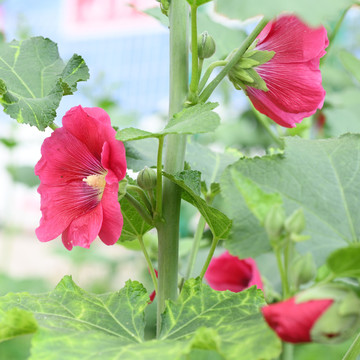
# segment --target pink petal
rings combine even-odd
[[[257,269],[255,261],[252,259],[248,259],[240,260],[238,257],[230,255],[227,251],[221,255],[212,259],[208,268],[205,274],[205,277],[210,287],[219,291],[229,290],[235,292],[239,292],[253,285],[256,285],[262,289],[262,284],[260,274]]]
[[[69,225],[73,220],[91,211],[98,206],[99,202],[97,191],[82,181],[75,181],[61,186],[51,186],[41,183],[37,191],[41,194],[41,205],[42,217],[40,221],[40,225],[36,230],[36,234],[39,240],[44,242],[52,240],[61,234]]]
[[[115,137],[116,132],[111,126],[111,122],[107,113],[102,108],[82,108],[80,105],[69,110],[63,118],[63,127],[66,129],[87,146],[90,152],[100,161],[104,143],[109,142],[109,148],[105,163],[106,169],[111,168],[118,177],[119,181],[126,175],[126,165],[125,150],[122,142],[116,140]]]
[[[101,202],[103,210],[103,221],[101,229],[99,233],[100,239],[107,245],[112,245],[116,243],[120,237],[123,225],[123,217],[120,209],[120,205],[118,201],[118,189],[119,185],[118,183],[110,185],[108,183],[105,188]]]
[[[103,172],[104,170],[99,160],[92,155],[86,146],[64,128],[59,128],[54,131],[49,138],[45,139],[41,149],[42,157],[35,167],[35,174],[39,176],[41,183],[51,186],[63,186],[70,182],[75,180],[82,181],[83,178],[89,175]]]
[[[79,246],[85,248],[89,248],[91,243],[93,242],[98,235],[103,221],[103,210],[101,205],[99,204],[96,208],[89,212],[73,220],[71,223],[63,233],[62,236],[62,240],[65,247],[69,250],[71,250],[73,246]]]
[[[261,309],[267,323],[277,334],[282,340],[293,343],[310,342],[311,340],[310,333],[312,328],[316,321],[327,308],[333,303],[333,299],[313,300],[301,303],[296,303],[294,298],[287,299],[288,300],[266,306]]]

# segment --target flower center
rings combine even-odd
[[[107,171],[100,174],[90,175],[85,178],[83,178],[83,181],[87,183],[87,185],[98,191],[99,200],[101,200],[104,190],[106,183],[105,176],[106,178],[107,172]]]

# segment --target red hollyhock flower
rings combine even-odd
[[[255,50],[275,51],[275,55],[267,62],[254,68],[266,84],[268,91],[257,89],[250,85],[246,86],[246,92],[254,106],[258,111],[266,115],[280,125],[286,127],[293,127],[303,119],[315,113],[317,109],[321,109],[324,102],[325,92],[321,84],[322,80],[319,65],[320,58],[326,53],[325,49],[329,43],[326,30],[323,26],[316,28],[310,28],[295,16],[286,15],[280,17],[273,21],[268,23],[258,36]]]
[[[260,273],[253,258],[242,259],[242,260],[235,256],[230,255],[227,251],[221,255],[212,259],[206,272],[205,277],[210,287],[219,291],[229,290],[233,292],[239,292],[252,286],[256,285],[259,289],[263,290],[263,286]]]
[[[310,300],[305,302],[296,303],[295,298],[290,298],[288,300],[266,306],[262,308],[262,312],[268,325],[273,329],[282,340],[293,343],[310,342],[311,340],[311,330],[318,319],[329,307],[333,303],[333,299]]]
[[[41,149],[42,156],[35,168],[35,173],[40,179],[40,185],[38,191],[41,195],[41,205],[42,217],[36,233],[39,240],[44,242],[52,240],[62,234],[62,240],[65,247],[70,251],[74,245],[88,248],[98,235],[106,245],[112,245],[117,241],[121,233],[123,221],[118,200],[118,193],[119,181],[123,179],[126,173],[126,161],[123,143],[115,139],[115,131],[112,127],[108,114],[102,108],[84,108],[78,106],[69,110],[62,119],[63,127],[55,130],[49,138],[45,139]]]

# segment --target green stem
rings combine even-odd
[[[193,244],[186,273],[184,278],[184,282],[185,281],[190,278],[191,275],[195,264],[196,258],[199,248],[202,237],[206,223],[205,219],[202,215],[200,217],[194,237]]]
[[[281,355],[281,360],[292,360],[293,358],[293,352],[294,348],[292,344],[291,343],[283,342],[283,351]]]
[[[344,356],[342,360],[356,360],[358,356],[360,353],[360,333],[359,333],[348,350]]]
[[[151,216],[148,212],[141,204],[141,203],[131,195],[128,192],[127,194],[126,192],[125,197],[137,211],[148,224],[153,225],[153,220]]]
[[[254,106],[251,103],[251,105],[253,112],[257,119],[266,131],[270,136],[279,146],[283,146],[283,144],[281,140],[271,129],[268,123],[266,118],[260,113],[256,110]]]
[[[219,84],[224,77],[226,76],[233,66],[237,64],[240,59],[266,25],[268,21],[266,18],[263,18],[258,24],[253,31],[244,41],[240,47],[236,52],[231,58],[226,65],[220,72],[209,84],[200,95],[200,102],[206,102],[212,93]]]
[[[150,203],[148,198],[143,190],[139,187],[135,185],[127,185],[126,188],[128,190],[132,190],[137,192],[146,206],[150,213],[152,211],[152,207]]]
[[[54,123],[52,123],[48,125],[52,130],[57,130],[55,129],[60,128]]]
[[[212,258],[219,240],[218,238],[214,237],[212,243],[210,250],[204,265],[200,274],[200,278],[203,279],[204,276]]]
[[[289,290],[288,281],[287,275],[284,268],[282,258],[282,254],[281,249],[277,248],[274,249],[274,250],[281,279],[283,293],[283,297],[284,299],[288,298],[289,294]]]
[[[141,248],[146,260],[150,273],[154,286],[154,288],[156,292],[158,291],[157,286],[157,280],[155,271],[150,258],[146,249],[145,245],[143,241],[143,237],[141,235],[137,237]]]
[[[192,67],[190,87],[190,93],[195,95],[196,97],[197,95],[199,78],[198,69],[198,55],[197,32],[197,6],[192,4],[191,9],[191,48],[192,56],[191,54],[192,62]]]
[[[176,299],[178,295],[178,269],[179,225],[181,194],[181,189],[166,178],[163,181],[162,199],[163,203],[162,207],[163,221],[156,224],[158,235],[158,286],[157,331],[157,335],[160,335],[161,325],[161,314],[165,308],[165,301],[168,299]],[[169,17],[170,39],[170,89],[169,120],[176,113],[182,110],[183,106],[188,90],[188,53],[189,49],[188,38],[188,14],[189,8],[186,0],[170,1]],[[164,171],[173,174],[182,170],[183,171],[186,145],[186,135],[167,135],[164,166]]]
[[[228,62],[227,60],[222,60],[220,61],[216,61],[210,64],[208,68],[206,70],[199,84],[198,91],[201,92],[206,84],[213,70],[217,67],[221,66],[225,66]]]
[[[157,158],[157,175],[156,194],[156,217],[162,218],[162,158],[164,141],[164,137],[159,137],[158,151]]]
[[[198,81],[199,81],[201,76],[203,65],[204,59],[199,59],[198,66]]]

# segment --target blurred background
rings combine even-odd
[[[61,125],[61,117],[73,106],[100,106],[109,113],[114,126],[121,128],[134,126],[147,130],[161,129],[166,120],[168,93],[168,33],[165,16],[162,24],[153,17],[138,11],[147,9],[152,15],[159,16],[158,3],[154,0],[5,0],[0,3],[0,30],[5,41],[26,39],[31,36],[46,36],[58,44],[60,56],[66,62],[75,52],[83,57],[90,70],[90,80],[78,84],[78,90],[74,95],[64,97],[57,112],[56,124]],[[0,123],[0,296],[8,292],[27,291],[34,293],[52,290],[64,275],[71,274],[77,284],[90,292],[104,292],[118,290],[128,278],[142,281],[151,293],[153,289],[145,262],[136,243],[107,247],[97,239],[89,249],[75,248],[70,252],[66,250],[59,239],[45,243],[38,242],[34,231],[40,220],[40,197],[37,191],[38,179],[34,174],[34,166],[40,158],[41,143],[52,131],[41,132],[27,125],[21,125],[1,111]],[[244,94],[233,89],[228,81],[224,81],[211,100],[222,100],[218,110],[223,121],[216,133],[197,136],[192,140],[204,145],[210,145],[214,151],[230,151],[235,156],[264,154],[277,146],[268,129],[278,136],[295,135],[310,138],[337,136],[347,132],[360,132],[360,80],[354,77],[344,54],[350,54],[360,57],[360,7],[353,7],[346,15],[337,33],[326,60],[322,64],[323,81],[327,96],[324,109],[294,129],[283,129],[270,122],[266,128],[252,111]],[[240,23],[228,20],[214,13],[210,4],[199,10],[199,31],[206,30],[214,37],[217,44],[216,58],[224,58],[233,48],[238,47],[255,22]],[[197,224],[197,213],[189,205],[183,204],[181,224],[181,253],[184,263],[190,250],[192,237]],[[16,340],[0,344],[0,359],[25,359],[27,352],[17,344],[29,339]],[[278,275],[271,270],[272,262],[265,257],[258,262],[261,270],[276,282]],[[156,235],[150,232],[145,240],[152,258],[156,261]],[[331,19],[326,26],[330,29],[337,27],[340,15],[338,19]],[[205,235],[204,250],[199,252],[199,258],[204,257],[208,243]],[[299,349],[298,359],[306,358]],[[214,205],[221,207],[221,198]]]

